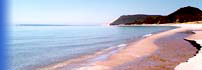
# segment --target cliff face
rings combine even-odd
[[[181,8],[170,14],[166,16],[156,15],[134,15],[122,16],[118,19],[109,25],[118,25],[122,24],[126,25],[137,24],[158,24],[173,23],[177,22],[179,23],[188,22],[197,21],[201,21],[202,19],[202,11],[199,9],[194,7],[189,6]]]

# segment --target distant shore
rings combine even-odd
[[[163,24],[140,24],[126,25],[109,25],[112,26],[170,26],[183,27],[188,27],[186,26],[190,27],[190,25],[198,26],[202,26],[202,21],[198,21],[196,22],[191,22],[183,23],[175,24],[171,23]],[[197,23],[199,24],[194,24]]]

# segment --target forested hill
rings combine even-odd
[[[177,22],[178,23],[188,22],[197,21],[201,21],[202,19],[202,11],[199,9],[194,7],[189,6],[181,8],[170,14],[165,16],[157,15],[126,15],[122,16],[116,20],[112,23],[109,25],[121,25],[121,24],[125,25],[140,24],[160,24],[173,23],[173,24]]]

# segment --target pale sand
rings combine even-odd
[[[185,24],[187,25],[176,25],[174,26],[179,26],[182,28],[179,28],[171,30],[150,36],[137,42],[129,44],[125,49],[121,50],[118,52],[109,57],[107,60],[98,62],[95,63],[90,66],[82,67],[76,70],[114,70],[112,69],[119,70],[140,70],[138,69],[145,70],[173,70],[175,66],[176,66],[180,63],[186,61],[186,60],[194,55],[196,50],[192,47],[188,47],[191,45],[189,43],[183,40],[183,39],[185,36],[181,38],[175,37],[175,34],[189,30],[201,30],[201,28],[200,26],[191,24],[189,25]],[[138,64],[131,65],[126,66],[128,65],[126,64],[131,62],[138,63]],[[145,57],[143,61],[140,61],[138,62],[138,58],[143,58],[141,57]],[[163,42],[165,43],[160,43],[156,41],[160,41],[159,40]],[[174,40],[169,40],[172,39]],[[156,53],[159,52],[161,53]],[[176,60],[171,60],[174,59]],[[154,61],[156,62],[151,62]]]
[[[188,62],[186,62],[182,63],[175,68],[175,70],[202,70],[202,50],[200,50],[198,54],[195,56],[189,59]],[[202,31],[193,31],[197,34],[192,35],[187,37],[186,39],[193,40],[195,41],[202,46]]]

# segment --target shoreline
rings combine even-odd
[[[184,38],[190,35],[190,34],[185,31],[193,30],[197,30],[196,28],[192,26],[194,28],[190,28],[190,25],[176,25],[174,26],[179,28],[177,28],[156,33],[155,33],[144,38],[135,42],[133,42],[129,43],[127,47],[125,47],[119,51],[110,55],[106,60],[98,61],[91,63],[90,63],[87,65],[82,66],[75,69],[70,69],[66,67],[60,69],[60,63],[58,66],[59,69],[54,69],[54,66],[52,70],[132,70],[136,69],[147,70],[154,70],[163,69],[172,70],[179,64],[186,61],[194,55],[196,51],[197,50],[190,46],[193,46],[184,40]],[[178,57],[179,59],[173,60],[172,61],[173,56],[174,56],[177,57],[176,55],[170,55],[168,56],[170,57],[172,56],[172,58],[165,58],[163,57],[166,57],[161,55],[169,54],[178,50],[180,48],[175,48],[175,45],[170,45],[173,43],[178,44],[182,46],[181,44],[185,44],[185,46],[183,49],[183,50],[177,52],[182,52],[177,56],[182,55],[183,56]],[[168,45],[166,49],[160,50],[162,46],[166,46],[165,45],[161,43],[164,41],[165,41],[164,43],[170,42]],[[191,49],[193,51],[190,53],[184,53],[183,55],[183,52],[190,52]],[[49,69],[45,69],[41,68],[43,69],[36,69],[39,70],[51,70]],[[174,40],[166,41],[168,40],[169,39],[176,39]],[[158,52],[166,52],[162,54]],[[173,51],[173,47],[176,50],[174,51]],[[180,35],[183,35],[183,37],[180,37]],[[178,43],[176,43],[172,41],[176,41]],[[169,48],[169,46],[172,46],[172,48]],[[148,66],[143,66],[146,64]],[[65,66],[67,65],[63,65],[61,67]],[[168,52],[167,49],[170,49]],[[161,64],[164,63],[165,61],[165,64]],[[157,26],[159,25],[154,25]],[[155,62],[150,62],[153,61]],[[154,63],[154,67],[153,65]]]
[[[111,47],[96,51],[95,53],[87,54],[72,58],[70,60],[66,60],[50,64],[42,66],[35,66],[32,68],[30,69],[33,70],[76,70],[74,69],[79,68],[81,67],[90,65],[96,61],[102,61],[107,59],[105,58],[108,58],[111,54],[115,54],[118,51],[126,47],[128,44],[129,43],[131,42],[135,42],[140,40],[144,38],[145,37],[139,36],[142,38],[137,38],[133,40],[132,40],[127,43],[123,43],[116,46]],[[154,33],[156,33],[155,31]],[[29,69],[28,67],[27,69]]]
[[[120,45],[116,45],[118,46],[111,47],[101,50],[97,51],[96,53],[84,55],[77,57],[74,58],[70,60],[66,60],[54,63],[49,64],[47,65],[39,66],[35,66],[32,68],[30,69],[35,70],[77,70],[74,68],[79,68],[85,66],[91,65],[91,64],[95,62],[88,62],[90,59],[90,61],[98,58],[98,59],[102,56],[109,55],[109,52],[118,51],[120,51],[116,49],[112,51],[105,52],[102,50],[111,49],[109,48],[119,47]],[[134,42],[138,42],[138,41],[143,39],[147,37],[148,37],[148,35],[158,34],[159,33],[167,31],[173,29],[177,28],[175,27],[170,28],[172,29],[163,30],[157,31],[159,32],[154,32],[140,36],[139,37],[128,42],[125,44],[129,44]],[[122,47],[120,48],[125,48],[125,46],[121,45],[124,47]],[[105,57],[105,58],[109,58],[107,57],[109,56]],[[103,60],[99,60],[97,61],[101,61]],[[83,65],[86,64],[88,65]],[[29,69],[28,67],[27,69]],[[97,54],[98,53],[100,54]]]
[[[95,53],[82,55],[77,57],[75,57],[69,60],[61,61],[56,63],[50,64],[43,66],[35,66],[31,69],[34,70],[76,70],[76,69],[81,67],[90,65],[96,61],[102,61],[107,59],[105,58],[108,58],[112,53],[114,54],[120,50],[124,48],[130,43],[136,42],[140,40],[146,38],[142,36],[138,36],[141,38],[137,38],[128,42],[129,43],[118,44],[120,45],[115,46],[100,50],[96,51]],[[158,32],[152,32],[154,33],[150,33],[153,34],[160,33]],[[161,30],[163,31],[159,31],[161,32],[168,31],[166,30]]]
[[[202,26],[202,21],[192,21],[194,22],[190,22],[178,23],[173,23],[159,24],[139,24],[125,25],[107,25],[110,26],[168,26],[181,27],[192,27],[189,25],[200,26],[198,25]]]
[[[184,26],[182,27],[187,26],[191,27],[188,25],[194,25],[194,26],[198,25],[202,25],[202,21],[194,21],[192,22],[177,23],[173,23],[159,24],[139,24],[125,25],[124,24],[118,25],[107,25],[110,26],[172,26],[179,27]]]
[[[187,25],[174,25],[180,27],[180,28],[173,29],[163,32],[150,36],[147,38],[131,44],[129,44],[129,46],[122,50],[116,53],[109,57],[109,59],[105,61],[100,62],[96,62],[96,63],[90,66],[83,67],[76,70],[118,70],[116,69],[125,70],[133,70],[135,69],[148,70],[165,69],[172,70],[179,64],[186,61],[194,55],[197,50],[193,47],[189,47],[192,46],[192,45],[187,42],[184,40],[183,40],[186,36],[180,38],[180,42],[177,43],[179,46],[184,47],[183,50],[180,51],[181,53],[176,55],[168,55],[170,56],[174,56],[180,59],[172,61],[171,61],[174,58],[167,59],[163,59],[158,56],[154,56],[153,58],[150,59],[153,60],[159,61],[161,62],[156,64],[162,64],[163,61],[169,65],[149,66],[145,66],[135,65],[137,66],[132,65],[131,67],[126,65],[126,67],[124,64],[135,61],[137,64],[139,60],[140,65],[142,63],[143,65],[146,64],[141,62],[140,62],[139,58],[143,59],[145,58],[147,59],[149,55],[150,56],[155,55],[152,53],[155,53],[159,51],[159,45],[156,45],[154,42],[158,40],[156,39],[165,38],[165,37],[172,38],[167,36],[171,36],[176,34],[181,32],[187,34],[186,31],[193,30],[199,30],[195,27],[198,27],[196,24],[194,28],[193,26]],[[180,47],[176,48],[175,47],[175,45],[171,45],[171,44],[175,42],[172,42],[172,40],[169,46],[167,43],[168,46],[166,47],[173,46],[173,48],[175,48],[175,51],[178,51]],[[171,51],[169,51],[168,50],[167,55],[171,53]],[[165,52],[167,50],[163,49],[165,50],[161,52]],[[189,53],[191,49],[192,51],[193,52]],[[178,57],[179,55],[184,55],[179,57]],[[151,61],[148,60],[146,63]],[[144,47],[146,46],[151,46],[149,47]],[[182,45],[182,44],[186,44],[187,45]],[[186,53],[182,53],[183,52],[188,52]],[[177,38],[179,37],[175,37],[173,38]],[[146,60],[142,61],[145,62],[145,61]],[[143,50],[145,51],[140,51]],[[167,54],[162,54],[165,55]],[[170,60],[170,61],[166,61],[169,60]],[[168,66],[171,65],[173,66]],[[156,53],[158,54],[160,53]],[[173,54],[175,54],[174,52]],[[141,58],[142,57],[144,58]]]

